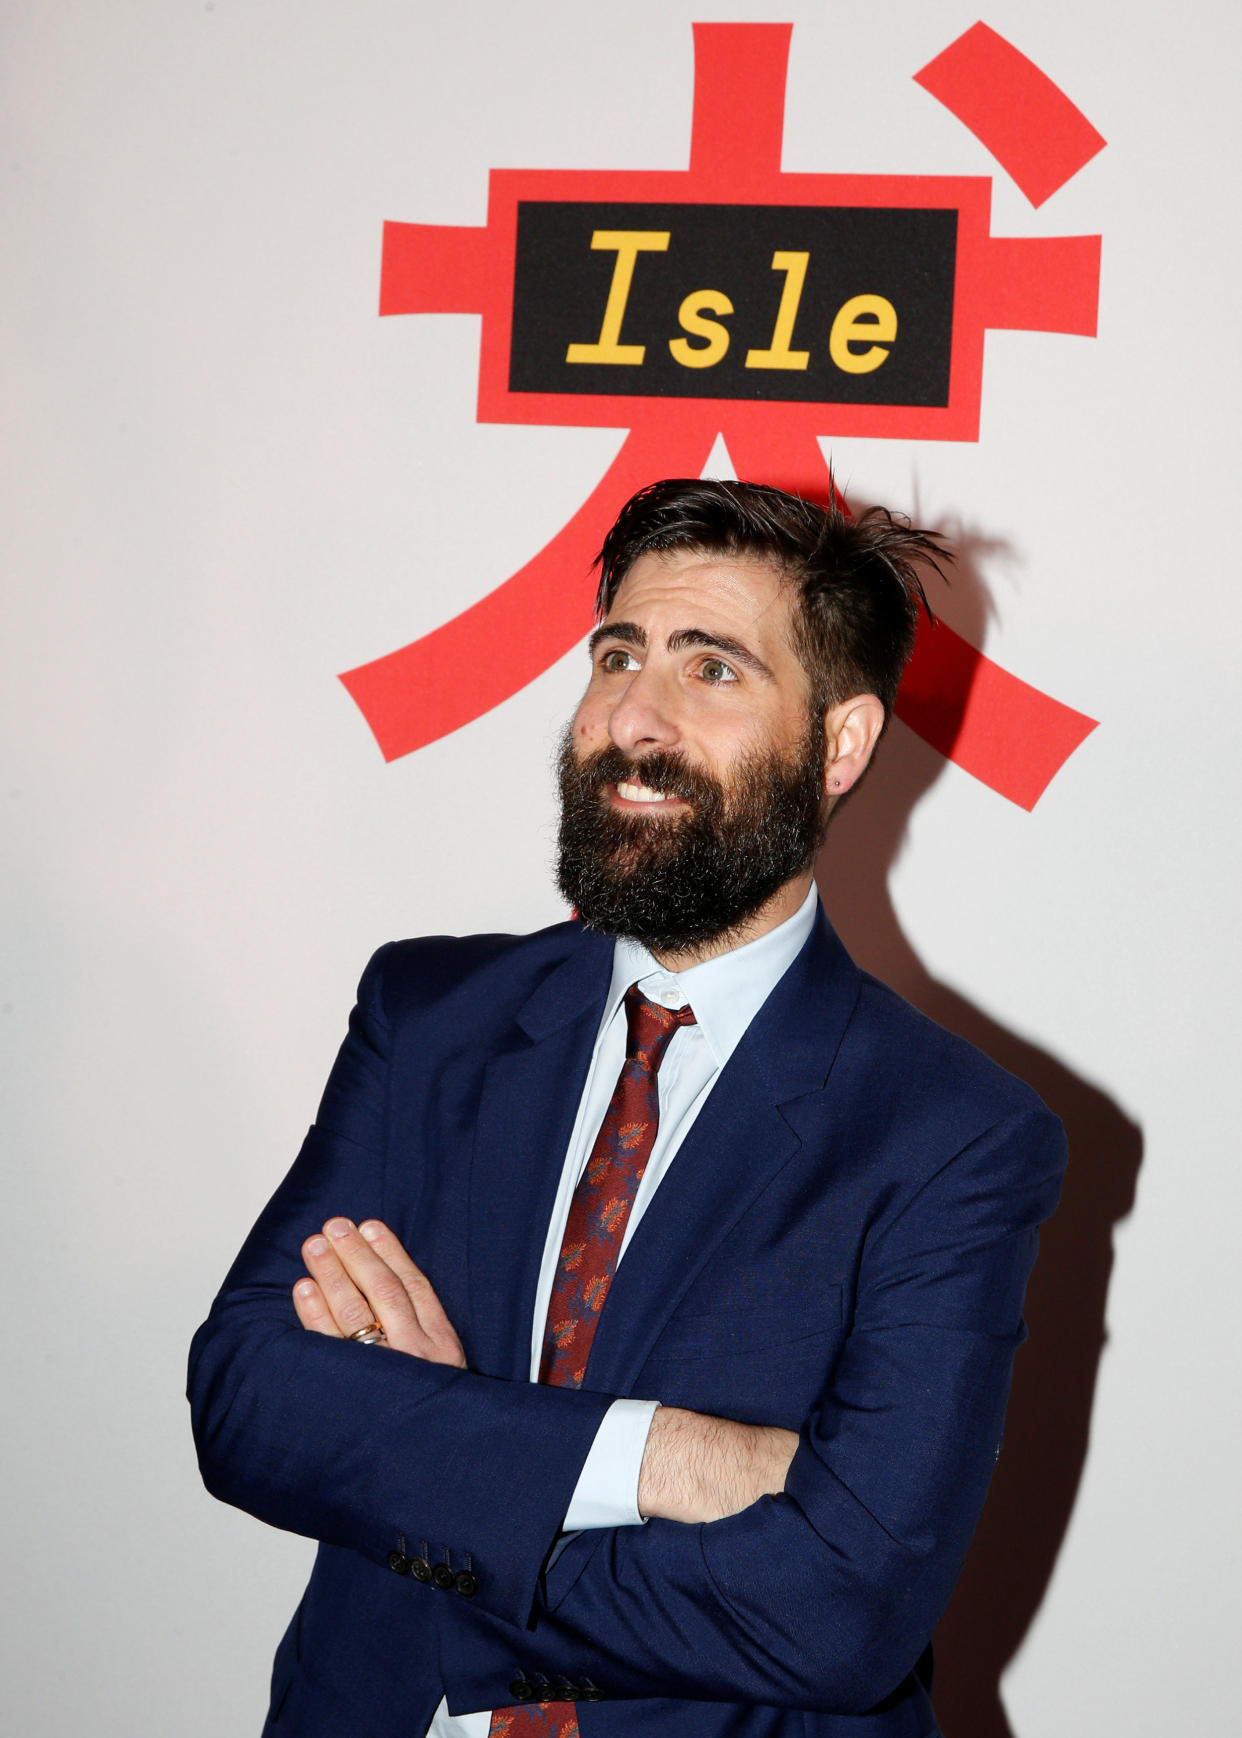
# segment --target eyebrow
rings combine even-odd
[[[636,624],[622,621],[600,625],[592,632],[588,644],[588,650],[593,655],[601,642],[609,638],[645,649],[647,644],[647,635],[645,630]]]
[[[773,673],[767,664],[745,645],[729,636],[713,634],[699,628],[687,627],[673,631],[666,643],[667,650],[674,653],[693,648],[698,648],[716,651],[738,663],[763,679],[773,680]],[[593,656],[599,644],[609,639],[644,649],[648,646],[647,631],[636,623],[620,621],[602,625],[594,630],[589,641],[589,651]]]

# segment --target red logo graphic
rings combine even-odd
[[[437,739],[502,703],[571,649],[592,627],[591,560],[616,512],[632,491],[663,475],[699,475],[720,432],[740,476],[823,498],[829,485],[819,435],[977,440],[987,328],[1095,335],[1100,237],[996,238],[989,234],[990,178],[789,174],[780,171],[786,65],[792,25],[694,25],[696,77],[689,170],[664,172],[492,171],[485,228],[385,223],[380,314],[480,312],[479,420],[628,428],[618,455],[583,506],[537,556],[480,602],[413,643],[341,676],[389,761]],[[895,710],[925,741],[1000,794],[1029,810],[1096,722],[1010,674],[942,623],[923,625]],[[985,24],[976,24],[915,78],[975,133],[1036,206],[1066,183],[1105,143],[1056,86]],[[812,251],[827,237],[839,280],[807,278]],[[909,248],[940,249],[940,284],[909,266]],[[576,272],[557,323],[556,287]],[[892,264],[906,236],[907,262]]]

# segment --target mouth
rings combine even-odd
[[[624,780],[611,785],[609,789],[614,801],[625,807],[655,808],[681,806],[683,800],[675,794],[632,781]]]

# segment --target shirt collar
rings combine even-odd
[[[670,973],[657,962],[645,946],[625,936],[615,941],[612,974],[600,1030],[605,1030],[619,1008],[627,989],[635,982],[652,1001],[680,992],[680,1000],[691,1003],[698,1024],[719,1066],[723,1067],[764,1002],[802,949],[814,926],[819,895],[814,882],[798,911],[780,925],[752,941],[678,973]]]

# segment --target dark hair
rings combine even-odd
[[[607,613],[628,570],[645,553],[690,550],[713,556],[758,558],[769,563],[798,588],[793,630],[794,648],[811,678],[814,709],[819,713],[854,694],[875,693],[890,714],[901,678],[913,649],[919,604],[931,615],[917,566],[927,564],[943,577],[942,561],[952,558],[938,537],[877,506],[851,517],[833,490],[832,504],[826,507],[766,485],[718,480],[668,479],[644,487],[627,502],[608,534],[596,560],[601,574],[595,607],[601,620]]]

